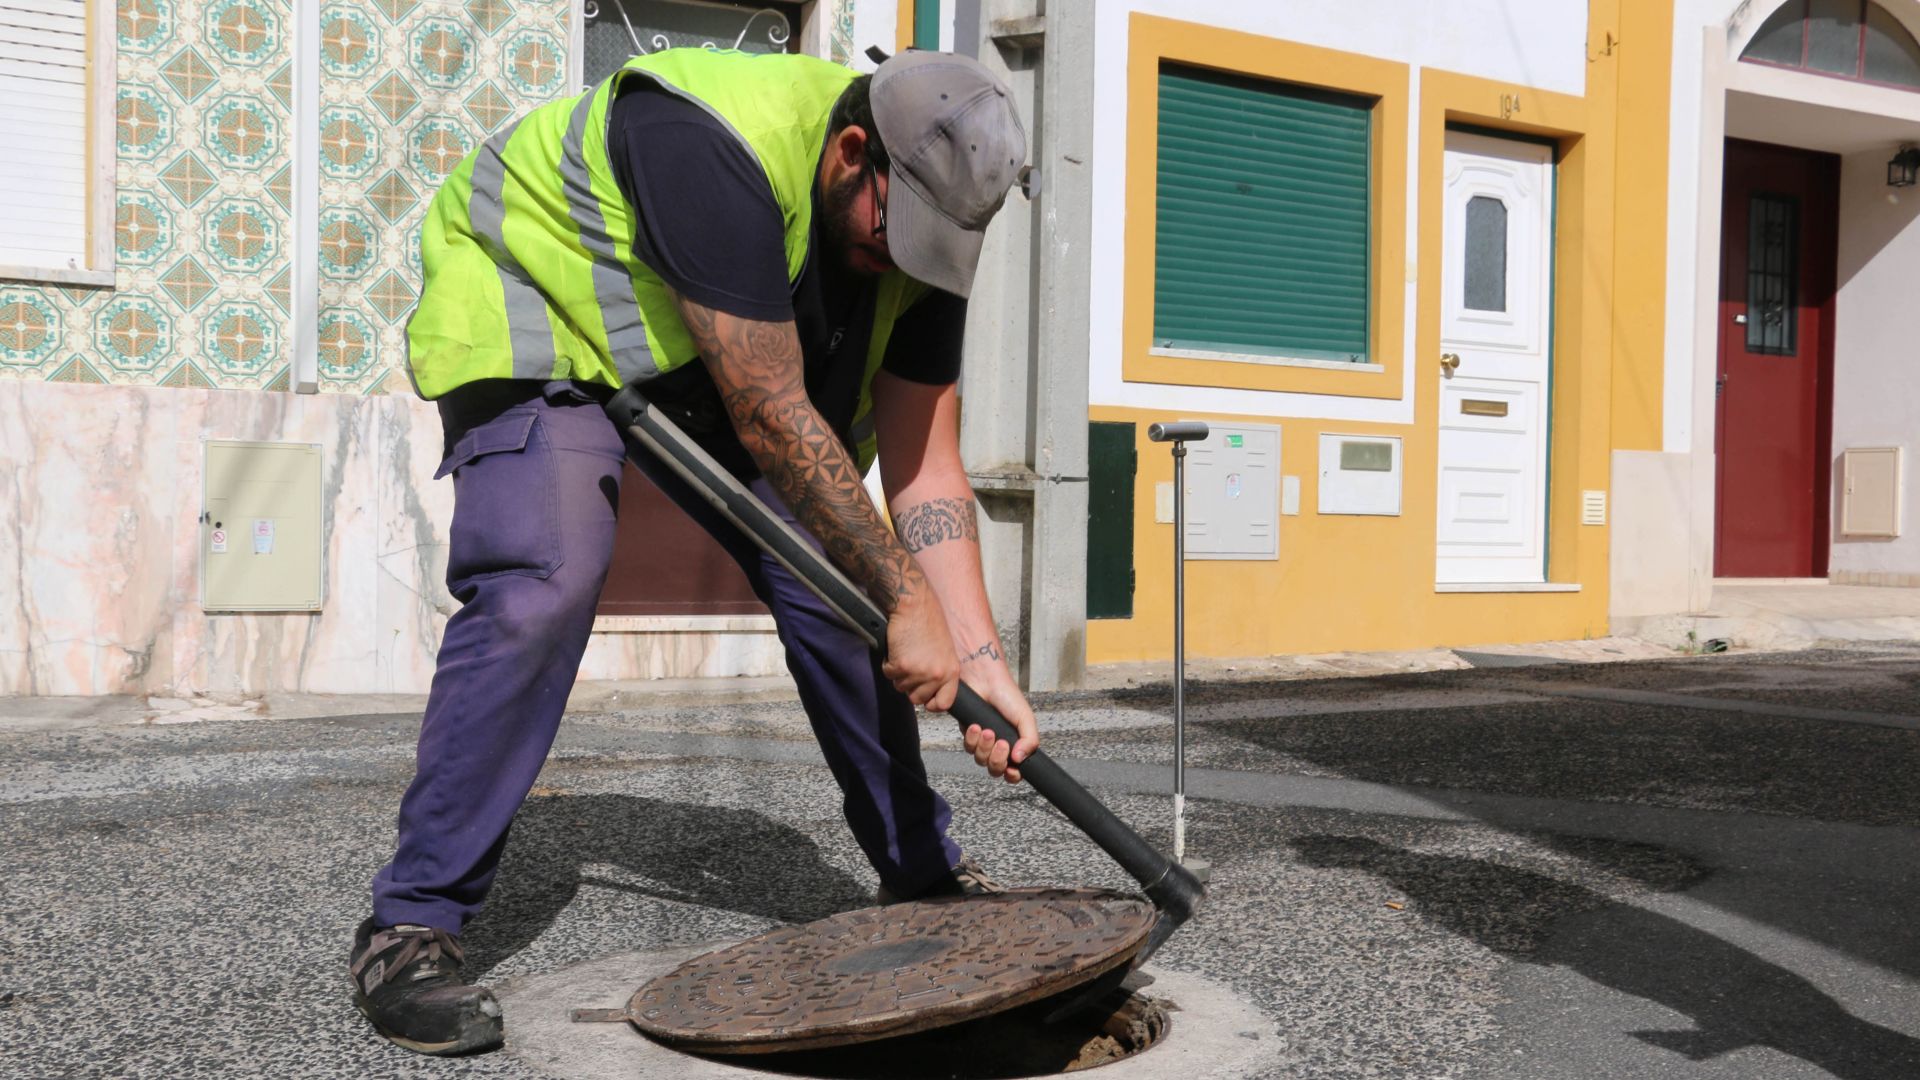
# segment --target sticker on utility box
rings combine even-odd
[[[275,525],[274,519],[255,519],[253,523],[253,550],[255,555],[269,555],[273,552]]]
[[[211,554],[223,554],[228,552],[227,532],[224,528],[216,527],[211,531]]]
[[[1229,434],[1226,436],[1228,448],[1239,448],[1243,446],[1244,436],[1239,434]]]

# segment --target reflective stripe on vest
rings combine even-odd
[[[641,380],[658,373],[639,308],[632,268],[618,257],[594,188],[584,148],[585,127],[597,95],[583,95],[570,112],[560,160],[560,170],[570,216],[578,227],[582,246],[591,254],[594,291],[604,321],[608,347],[620,382]]]
[[[502,150],[521,123],[519,119],[480,146],[474,154],[467,205],[468,218],[477,237],[485,243],[487,253],[497,267],[513,358],[512,377],[538,379],[548,377],[552,370],[552,338],[545,299],[522,267],[507,250],[503,232],[505,209],[503,193],[505,174]]]

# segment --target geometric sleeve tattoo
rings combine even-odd
[[[807,530],[822,542],[830,558],[891,615],[903,601],[926,585],[916,563],[881,519],[865,489],[862,474],[806,394],[799,341],[793,325],[727,316],[681,298],[678,308],[714,379],[738,437],[761,471]]]
[[[899,513],[895,519],[896,530],[903,545],[910,554],[948,540],[961,539],[978,542],[978,531],[975,509],[971,500],[936,498],[915,505]]]

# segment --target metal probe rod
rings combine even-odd
[[[1185,862],[1184,767],[1184,464],[1187,440],[1206,440],[1209,434],[1207,424],[1195,421],[1155,423],[1148,428],[1149,440],[1156,442],[1171,442],[1174,478],[1174,708],[1173,860],[1177,863]]]

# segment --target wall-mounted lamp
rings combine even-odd
[[[1889,187],[1900,188],[1914,186],[1920,177],[1920,149],[1909,145],[1902,147],[1888,163],[1887,170],[1887,183]]]

